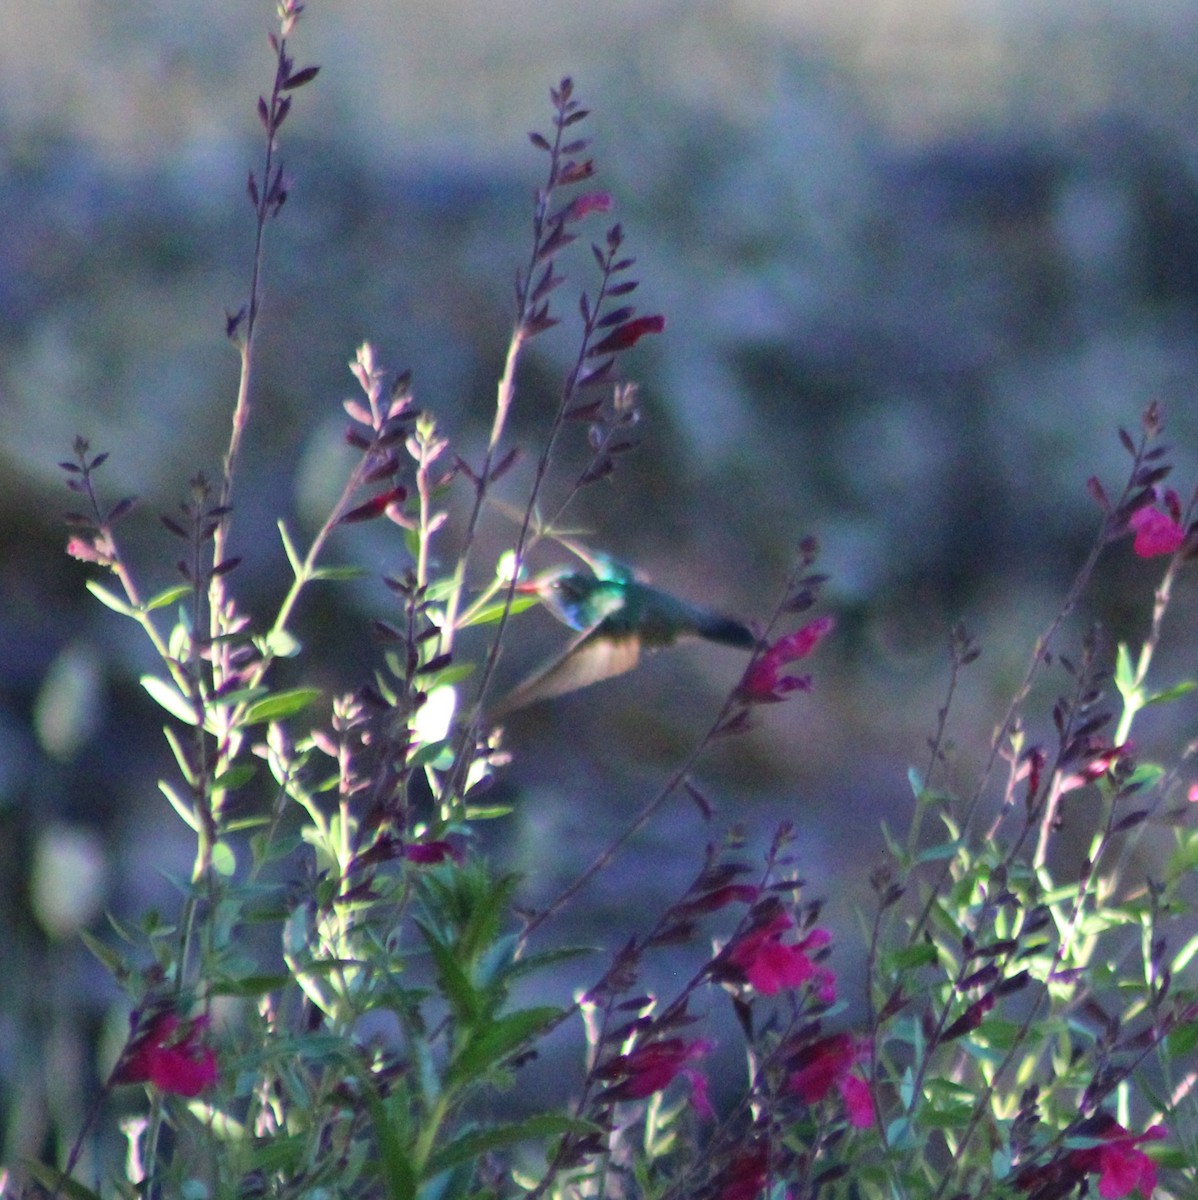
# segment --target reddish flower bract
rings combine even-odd
[[[632,347],[646,334],[662,332],[665,326],[665,317],[660,315],[634,317],[617,327],[588,351],[588,356],[595,356],[623,351]]]
[[[779,912],[770,922],[747,931],[726,950],[727,960],[741,971],[750,985],[763,995],[773,995],[782,989],[797,987],[810,980],[815,980],[821,1000],[831,1004],[835,998],[835,978],[832,972],[813,963],[807,951],[822,948],[832,939],[826,930],[816,929],[799,942],[787,945],[780,940],[793,925],[793,920],[785,912]]]
[[[436,841],[410,843],[404,846],[402,853],[407,861],[420,865],[438,864],[450,859],[460,864],[464,861],[464,856],[459,848],[447,840],[434,840]]]
[[[873,1122],[874,1111],[872,1098],[866,1080],[851,1073],[853,1068],[868,1052],[868,1044],[859,1042],[846,1033],[829,1036],[806,1048],[800,1065],[788,1078],[787,1089],[797,1094],[807,1105],[814,1105],[824,1100],[834,1086],[840,1092],[851,1124],[857,1128],[868,1127]]]
[[[1142,558],[1175,553],[1185,540],[1185,530],[1181,524],[1181,510],[1179,498],[1171,489],[1164,493],[1163,500],[1167,512],[1156,506],[1141,507],[1128,518],[1128,526],[1134,533],[1133,552]]]
[[[677,1037],[639,1046],[629,1053],[613,1059],[600,1073],[605,1077],[617,1077],[621,1080],[606,1092],[607,1098],[615,1100],[643,1099],[662,1090],[681,1074],[691,1085],[693,1101],[701,1116],[710,1117],[712,1112],[707,1096],[706,1078],[687,1065],[706,1055],[712,1048],[711,1043],[703,1039],[687,1041]]]
[[[182,1024],[174,1012],[166,1011],[154,1015],[143,1029],[135,1031],[111,1077],[113,1083],[149,1083],[162,1091],[192,1098],[217,1083],[217,1063],[213,1050],[198,1040],[209,1021],[204,1016]]]
[[[1136,1137],[1108,1116],[1109,1123],[1098,1134],[1104,1141],[1098,1146],[1071,1151],[1068,1161],[1075,1170],[1099,1175],[1098,1192],[1102,1200],[1120,1200],[1138,1190],[1146,1200],[1151,1196],[1156,1186],[1157,1174],[1155,1163],[1137,1147],[1142,1142],[1166,1138],[1168,1131],[1161,1125],[1154,1125]]]
[[[785,675],[782,669],[790,663],[808,656],[825,636],[831,632],[835,624],[834,617],[826,616],[817,619],[774,642],[749,665],[737,689],[737,696],[745,703],[774,703],[782,701],[788,693],[798,689],[807,690],[811,687],[808,677]]]

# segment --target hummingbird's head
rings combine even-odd
[[[577,630],[588,628],[595,622],[597,614],[591,611],[593,598],[602,584],[596,576],[580,573],[569,568],[561,567],[541,574],[532,579],[518,583],[515,589],[517,593],[534,595],[563,623]]]

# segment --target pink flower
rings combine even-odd
[[[573,222],[582,218],[593,212],[609,212],[612,206],[612,199],[609,193],[600,191],[581,194],[571,201],[562,214],[563,223]]]
[[[1167,512],[1156,506],[1147,506],[1137,509],[1128,520],[1128,526],[1134,533],[1133,550],[1140,558],[1175,553],[1185,540],[1185,530],[1182,525],[1180,500],[1175,492],[1170,489],[1165,491],[1162,499]]]
[[[780,702],[789,693],[797,689],[810,690],[810,678],[783,674],[783,668],[790,663],[806,657],[834,627],[834,617],[826,616],[815,620],[798,630],[777,640],[751,662],[737,689],[737,696],[747,704]]]
[[[1098,1193],[1102,1200],[1120,1200],[1137,1190],[1148,1200],[1156,1186],[1157,1174],[1155,1163],[1137,1147],[1139,1143],[1166,1138],[1167,1132],[1162,1125],[1153,1125],[1141,1135],[1133,1136],[1106,1113],[1094,1119],[1101,1124],[1095,1135],[1103,1141],[1092,1147],[1072,1151],[1068,1157],[1069,1166],[1080,1172],[1097,1174],[1099,1178]]]
[[[855,1128],[866,1128],[872,1123],[874,1115],[873,1103],[866,1080],[851,1073],[854,1066],[868,1054],[868,1045],[856,1040],[846,1033],[827,1037],[805,1048],[798,1057],[799,1066],[789,1076],[787,1090],[796,1093],[809,1106],[823,1101],[834,1086],[840,1093],[851,1123]]]
[[[711,1043],[701,1038],[687,1042],[680,1038],[670,1038],[640,1046],[627,1054],[616,1057],[598,1072],[604,1078],[618,1078],[618,1082],[604,1093],[604,1098],[612,1100],[642,1099],[663,1090],[680,1075],[690,1082],[695,1109],[705,1118],[713,1115],[707,1094],[707,1082],[702,1074],[687,1065],[691,1062],[703,1057],[712,1049]]]
[[[815,980],[821,999],[828,1004],[835,1000],[835,976],[830,970],[817,966],[808,956],[808,951],[821,948],[831,942],[831,935],[823,929],[815,929],[799,942],[787,945],[780,940],[794,924],[788,913],[778,912],[771,921],[750,929],[726,949],[726,960],[740,970],[749,984],[762,995],[771,996],[783,989],[797,987],[810,980]]]
[[[136,1028],[111,1077],[112,1084],[149,1083],[162,1091],[193,1098],[217,1082],[217,1059],[211,1048],[200,1043],[199,1036],[208,1023],[205,1016],[181,1024],[175,1012],[163,1011],[151,1017],[143,1030]]]
[[[68,555],[84,562],[89,562],[107,565],[112,561],[111,556],[101,551],[90,541],[82,537],[76,536],[69,539],[66,550]]]

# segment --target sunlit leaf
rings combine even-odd
[[[140,680],[143,687],[152,698],[169,713],[188,725],[196,725],[200,723],[198,715],[192,705],[179,691],[175,686],[155,676],[145,675]]]
[[[318,688],[297,688],[272,695],[251,705],[247,711],[244,720],[244,724],[254,724],[278,720],[291,716],[303,710],[316,700],[322,694]]]
[[[102,603],[114,611],[124,616],[136,616],[136,610],[122,598],[94,580],[88,579],[85,584],[88,590]]]

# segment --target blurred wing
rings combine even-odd
[[[638,664],[641,640],[635,635],[616,637],[608,635],[599,636],[593,629],[582,635],[558,658],[520,684],[499,703],[491,715],[494,720],[526,705],[565,694],[626,672]]]
[[[610,582],[623,583],[635,581],[640,582],[648,582],[642,574],[604,552],[591,550],[579,543],[565,538],[559,538],[560,543],[586,564],[599,579]]]

